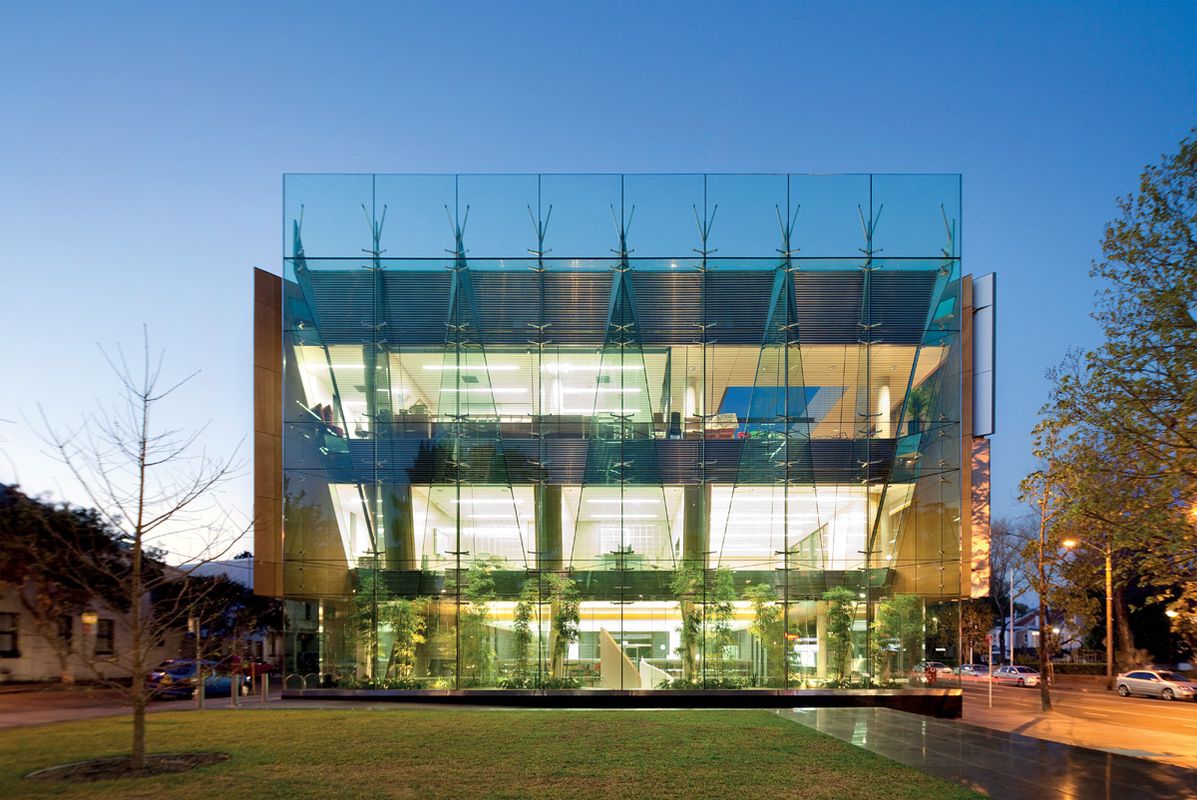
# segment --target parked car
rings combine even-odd
[[[1004,665],[995,670],[992,679],[994,683],[1030,687],[1037,686],[1040,681],[1040,672],[1030,667],[1024,666]]]
[[[956,676],[952,668],[942,662],[934,661],[923,661],[915,665],[911,671],[911,676],[913,680],[922,680],[929,684],[934,683],[940,679],[950,679]]]
[[[979,680],[988,680],[990,669],[988,664],[966,664],[960,666],[958,673],[962,679]]]
[[[238,656],[233,656],[221,662],[221,670],[248,675],[253,678],[276,671],[274,665],[264,660],[251,658],[245,659]]]
[[[1181,699],[1197,701],[1197,683],[1182,674],[1173,671],[1151,669],[1153,670],[1137,670],[1119,674],[1116,680],[1116,690],[1120,696],[1127,697],[1133,694],[1161,697],[1167,700]]]
[[[147,686],[155,695],[169,697],[191,697],[195,695],[198,669],[201,665],[205,673],[204,682],[204,691],[206,696],[215,697],[230,697],[235,685],[239,694],[243,696],[250,692],[250,679],[243,675],[232,676],[227,673],[220,674],[217,662],[209,661],[198,662],[186,659],[169,659],[150,672],[147,678]]]

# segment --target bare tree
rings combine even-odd
[[[171,630],[184,626],[203,590],[201,583],[186,591],[167,591],[168,586],[188,581],[199,566],[223,557],[249,531],[250,525],[236,523],[217,501],[218,489],[238,473],[242,463],[236,450],[227,458],[211,458],[199,443],[206,424],[188,432],[165,427],[159,421],[164,404],[189,384],[198,372],[171,383],[163,377],[164,354],[152,355],[148,335],[143,333],[142,362],[132,369],[120,348],[113,353],[100,349],[120,385],[114,401],[84,415],[79,425],[67,429],[53,425],[42,411],[43,438],[81,487],[93,508],[115,533],[125,557],[115,563],[95,565],[105,580],[116,583],[129,611],[118,619],[127,627],[128,646],[118,653],[101,658],[85,652],[79,654],[99,679],[111,678],[112,664],[131,678],[131,685],[109,681],[125,690],[133,715],[130,769],[141,770],[145,763],[145,714],[150,695],[147,685],[151,649]],[[153,556],[164,553],[165,544],[189,538],[194,554],[169,567]],[[106,599],[97,586],[87,586],[98,603]],[[71,553],[86,560],[87,552]]]
[[[1014,662],[1013,642],[1008,640],[1007,631],[1013,624],[1012,607],[1016,614],[1021,606],[1025,610],[1025,605],[1012,599],[1024,594],[1027,590],[1026,574],[1022,562],[1022,552],[1025,542],[1021,533],[1022,521],[1005,517],[994,518],[991,528],[991,547],[990,551],[991,581],[989,598],[1000,630],[998,642],[999,662]],[[1007,653],[1008,646],[1012,652]]]

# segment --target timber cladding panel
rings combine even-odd
[[[282,279],[261,269],[254,269],[254,341],[253,419],[254,499],[254,592],[260,595],[282,597],[282,396]]]

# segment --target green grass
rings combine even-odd
[[[131,724],[128,718],[110,718],[0,731],[0,797],[163,798],[178,800],[219,797],[270,798],[553,798],[713,798],[843,800],[978,798],[970,792],[763,711],[569,711],[444,709],[440,710],[315,710],[160,712],[147,719],[150,751],[218,750],[232,754],[230,761],[184,774],[86,784],[43,784],[20,780],[31,769],[125,752]]]

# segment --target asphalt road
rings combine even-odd
[[[1122,698],[1116,694],[1097,687],[1087,689],[1052,687],[1051,694],[1055,713],[1070,717],[1124,727],[1129,739],[1135,729],[1174,733],[1179,736],[1197,737],[1197,701],[1168,701],[1161,699],[1137,697]],[[993,690],[993,706],[995,710],[1008,709],[1036,715],[1041,709],[1039,687],[1027,688],[994,685]],[[964,715],[967,722],[970,708],[987,708],[988,686],[982,683],[964,685]]]

